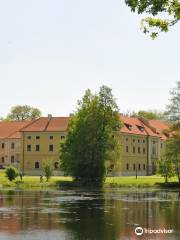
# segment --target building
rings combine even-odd
[[[0,122],[0,167],[1,169],[4,168],[10,164],[15,166],[18,168],[20,167],[20,163],[21,145],[21,134],[20,130],[24,127],[28,125],[31,122],[27,121],[12,121],[14,122],[2,121],[4,122]]]
[[[112,172],[113,175],[123,175],[127,176],[138,175],[151,175],[155,173],[157,161],[160,157],[162,146],[167,138],[162,131],[169,127],[167,124],[155,120],[147,122],[144,120],[137,118],[129,117],[121,115],[120,119],[123,124],[123,126],[120,131],[120,140],[122,147],[122,151],[119,162],[119,166],[116,170],[116,172]],[[22,134],[22,154],[21,169],[26,174],[36,175],[42,173],[43,163],[46,159],[48,159],[53,162],[54,169],[56,174],[61,174],[56,170],[58,170],[60,143],[67,134],[69,117],[54,117],[50,116],[40,118],[21,130]]]
[[[59,170],[59,161],[60,147],[60,143],[65,137],[67,133],[68,123],[69,117],[53,117],[50,115],[47,117],[41,117],[22,129],[21,130],[21,144],[22,148],[21,149],[21,167],[23,174],[38,175],[42,173],[43,165],[44,161],[47,160],[51,161],[54,168],[54,174],[63,174]]]
[[[51,161],[53,166],[55,175],[64,174],[59,171],[60,142],[64,139],[68,131],[68,127],[69,117],[53,117],[50,115],[47,117],[40,117],[39,119],[29,122],[0,122],[0,168],[4,167],[10,164],[17,166],[25,174],[34,175],[38,175],[42,174],[44,160],[48,160]],[[110,171],[114,168],[110,162],[109,167],[109,174],[112,175],[128,176],[139,175],[143,176],[155,174],[158,159],[160,159],[161,153],[165,147],[165,142],[169,136],[167,129],[169,128],[169,124],[161,121],[153,120],[148,121],[142,118],[132,117],[121,115],[120,119],[123,124],[120,133],[121,154],[117,165],[114,171]]]
[[[158,159],[160,159],[161,153],[165,144],[164,143],[168,136],[163,132],[169,128],[168,124],[157,120],[147,121],[143,119],[133,117],[129,117],[121,115],[120,119],[123,125],[120,136],[121,136],[122,152],[120,168],[116,175],[124,175],[128,176],[139,175],[151,175],[156,173],[156,168]]]

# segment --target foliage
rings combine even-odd
[[[19,176],[19,172],[18,171],[15,167],[11,166],[7,167],[5,170],[5,174],[9,181],[13,181],[14,180]]]
[[[13,120],[20,121],[29,120],[33,120],[39,118],[41,115],[41,113],[39,109],[38,108],[34,108],[27,105],[19,105],[12,107],[10,112],[7,117],[7,120]]]
[[[178,122],[180,125],[180,81],[178,81],[177,84],[177,86],[170,92],[171,96],[170,103],[167,107],[167,113],[170,120],[177,124]]]
[[[51,161],[47,160],[46,159],[43,165],[43,171],[47,181],[47,183],[53,174],[53,169]]]
[[[87,90],[82,100],[78,102],[78,108],[74,116],[70,121],[68,134],[65,141],[61,146],[61,152],[60,156],[61,162],[61,167],[63,171],[67,174],[72,175],[74,179],[85,183],[90,182],[102,183],[104,179],[105,173],[105,161],[110,157],[112,162],[118,155],[112,153],[116,148],[117,144],[116,137],[117,132],[120,127],[120,123],[118,109],[111,91],[111,89],[105,86],[102,86],[98,94],[92,94],[90,90]]]
[[[160,120],[165,120],[166,118],[166,116],[164,112],[162,112],[155,110],[147,110],[149,111],[143,110],[139,110],[137,113],[135,112],[132,113],[131,116],[140,117],[144,118],[148,120],[153,120],[151,119]]]
[[[168,178],[169,178],[173,177],[175,173],[174,172],[174,167],[172,161],[170,160],[164,155],[159,162],[158,167],[158,172],[161,176],[165,178],[165,182],[167,183],[168,182]]]
[[[141,23],[143,32],[146,34],[150,34],[151,38],[154,39],[156,38],[159,32],[166,32],[170,29],[169,28],[176,24],[180,19],[180,1],[178,0],[125,0],[125,2],[131,9],[131,11],[136,12],[139,14],[147,13],[149,16],[143,19]]]
[[[178,177],[179,183],[180,181],[180,131],[177,131],[171,138],[167,140],[166,145],[166,153],[165,153],[168,160],[172,162],[174,166],[176,176]]]

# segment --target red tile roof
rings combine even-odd
[[[26,132],[40,132],[47,131],[45,132],[62,131],[67,131],[68,127],[69,117],[40,117],[40,118],[34,121],[29,125],[21,130],[21,131]]]
[[[165,140],[171,135],[168,132],[169,129],[171,125],[170,124],[170,123],[158,120],[149,120],[148,123],[150,126],[154,128],[157,134],[159,134],[161,139]],[[166,131],[167,133],[167,134],[165,133]]]
[[[0,122],[0,139],[9,138],[14,138],[12,139],[19,138],[21,137],[20,131],[23,127],[27,126],[30,122],[31,121],[4,121]]]
[[[121,114],[120,119],[123,124],[123,126],[120,131],[123,133],[133,134],[140,135],[147,135],[157,137],[159,136],[148,127],[139,119],[135,117],[130,117],[122,115]]]

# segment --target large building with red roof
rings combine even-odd
[[[59,174],[59,162],[60,142],[65,138],[68,131],[68,127],[69,117],[53,117],[50,115],[47,117],[40,117],[39,119],[29,122],[0,122],[0,132],[1,150],[0,148],[1,159],[0,166],[4,164],[4,165],[16,163],[23,173],[27,174],[36,175],[42,174],[43,163],[46,159],[52,162],[55,174]],[[113,164],[109,161],[107,163],[109,174],[122,175],[150,175],[156,172],[157,161],[160,157],[160,155],[165,145],[165,141],[169,136],[167,131],[169,127],[167,123],[155,120],[148,121],[140,118],[121,115],[120,120],[123,125],[120,131],[121,152],[117,166],[114,168]],[[13,149],[14,143],[16,147]],[[115,168],[115,172],[111,170]],[[5,151],[5,145],[7,149]]]
[[[9,164],[14,165],[19,168],[20,164],[21,146],[21,134],[20,130],[24,127],[31,123],[28,121],[3,121],[1,122],[0,123],[0,168],[4,168],[6,166],[11,165]]]

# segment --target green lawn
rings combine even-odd
[[[72,178],[70,177],[66,177],[60,176],[56,177],[54,176],[50,178],[49,182],[46,182],[45,176],[44,178],[43,176],[43,181],[41,184],[39,176],[27,176],[23,177],[23,181],[21,182],[19,177],[14,181],[13,182],[9,182],[5,176],[4,171],[0,170],[0,188],[39,188],[56,187],[60,185],[69,186],[73,185],[72,182]],[[152,176],[139,176],[136,180],[135,176],[125,177],[107,177],[104,184],[104,187],[146,187],[165,186],[178,186],[177,182],[177,178],[174,177],[169,180],[169,184],[164,184],[164,180],[165,179],[160,176],[156,175]]]
[[[154,176],[140,176],[136,178],[135,176],[121,177],[110,177],[106,178],[105,185],[112,186],[119,186],[129,187],[133,186],[140,187],[157,186],[162,184],[163,182],[164,184],[164,178],[160,176],[156,175],[152,175]],[[169,182],[177,182],[177,178],[174,177],[174,178],[169,179]]]

